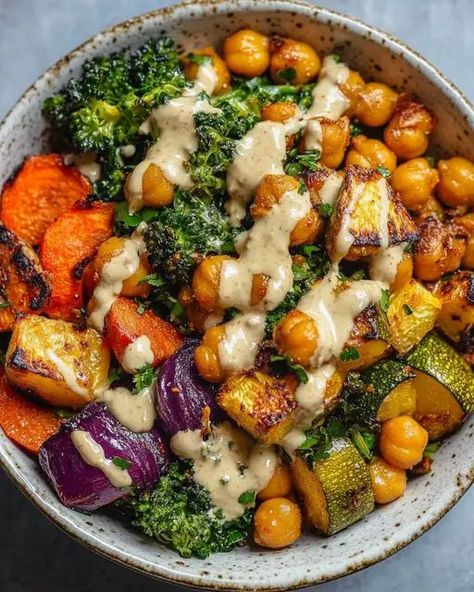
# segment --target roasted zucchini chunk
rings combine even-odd
[[[358,358],[346,361],[338,360],[338,367],[342,370],[346,371],[353,370],[360,370],[368,367],[389,354],[390,345],[384,338],[384,326],[381,321],[380,314],[376,306],[373,305],[368,307],[357,316],[354,320],[354,325],[349,338],[345,345],[345,349],[352,348],[357,350]]]
[[[303,458],[298,456],[292,461],[291,470],[294,484],[302,500],[310,522],[316,528],[325,535],[331,535],[349,526],[362,518],[374,509],[374,497],[369,473],[366,464],[357,450],[347,438],[334,438],[327,458],[314,462],[311,467]]]
[[[354,260],[376,253],[380,248],[383,237],[380,228],[381,210],[385,199],[389,199],[388,218],[388,231],[389,247],[406,241],[415,241],[418,236],[417,228],[407,211],[396,196],[394,191],[384,177],[377,170],[363,168],[356,165],[350,165],[347,169],[343,184],[338,196],[330,221],[326,238],[328,252],[332,261],[337,261],[342,257],[350,260]],[[339,252],[338,243],[338,238],[343,227],[354,238],[347,254]]]
[[[405,415],[413,415],[416,409],[416,391],[413,385],[415,374],[406,363],[396,360],[382,360],[369,368],[360,375],[361,383],[361,391],[347,397],[350,404],[350,409],[348,413],[348,421],[365,426],[371,426],[377,422],[383,422],[394,417]]]
[[[425,336],[418,346],[406,357],[406,362],[417,372],[413,384],[417,394],[414,418],[428,431],[431,440],[437,440],[447,435],[460,426],[467,414],[474,412],[474,373],[461,356],[437,334],[433,332]]]
[[[418,343],[434,326],[441,308],[441,303],[438,297],[433,294],[420,283],[414,279],[391,295],[387,312],[389,340],[398,353],[404,355]]]
[[[45,307],[49,301],[51,290],[47,277],[42,268],[38,257],[33,249],[0,223],[0,331],[9,331],[12,327],[17,314],[21,313],[32,314],[39,314]]]
[[[435,284],[434,293],[441,301],[441,310],[437,319],[437,327],[450,339],[454,342],[459,345],[459,349],[464,353],[474,353],[474,272],[460,271],[446,279],[442,279]]]
[[[69,323],[59,320],[54,320],[39,316],[28,316],[18,320],[15,324],[6,356],[6,373],[12,384],[39,397],[51,405],[79,408],[94,400],[96,390],[106,385],[110,360],[110,354],[99,333],[92,329],[80,329]]]

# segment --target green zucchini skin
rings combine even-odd
[[[415,375],[406,363],[398,360],[385,359],[378,362],[361,373],[360,377],[365,386],[365,392],[347,397],[353,407],[348,414],[347,418],[349,422],[369,427],[377,423],[377,414],[380,406],[384,400],[391,392],[396,387],[405,381],[413,379]]]
[[[456,399],[465,413],[474,413],[474,373],[462,357],[443,339],[434,331],[425,336],[417,346],[409,353],[405,359],[408,364],[414,368],[429,375],[450,391]]]
[[[342,437],[334,439],[327,459],[323,459],[316,462],[313,469],[320,481],[326,498],[330,526],[327,535],[332,535],[358,521],[374,509],[374,496],[369,472],[365,462],[357,450],[347,438]]]

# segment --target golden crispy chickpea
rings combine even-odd
[[[374,139],[370,139],[361,134],[352,139],[351,148],[347,154],[345,162],[346,167],[350,165],[358,165],[364,168],[370,168],[375,169],[379,166],[393,172],[396,166],[396,155],[381,141]]]
[[[254,521],[254,540],[259,546],[275,549],[282,548],[290,545],[300,537],[302,520],[301,516],[301,512],[298,505],[288,499],[281,497],[265,500],[258,508],[255,514]]]
[[[142,179],[142,195],[143,205],[150,207],[162,207],[171,204],[173,200],[174,190],[172,183],[168,181],[160,167],[153,163],[151,163],[146,170]]]
[[[216,255],[204,258],[194,272],[192,283],[194,297],[201,307],[208,311],[212,311],[217,307],[219,298],[219,288],[221,268],[224,261],[232,259],[231,257],[224,255]]]
[[[292,176],[286,175],[266,175],[259,184],[256,190],[253,203],[250,208],[251,215],[255,218],[263,216],[273,207],[273,205],[279,202],[286,192],[298,190],[300,186],[300,182]],[[304,218],[298,221],[290,235],[290,245],[294,246],[308,242],[310,242],[314,239],[318,225],[318,216],[312,209]]]
[[[94,260],[89,267],[85,281],[87,294],[91,295],[99,280],[101,272],[106,263],[123,251],[125,242],[124,238],[113,236],[100,245]],[[128,298],[143,297],[147,297],[150,292],[150,286],[146,283],[142,283],[145,277],[149,275],[152,271],[147,257],[143,255],[140,260],[139,266],[133,274],[122,283],[121,295]]]
[[[262,75],[267,69],[270,62],[269,45],[269,41],[267,37],[251,29],[243,29],[226,38],[223,48],[223,53],[225,62],[230,71],[236,74],[251,78]]]
[[[428,148],[429,136],[434,130],[436,126],[436,120],[434,116],[424,105],[414,102],[407,95],[402,95],[399,99],[393,116],[384,131],[384,143],[395,153],[398,158],[405,160],[415,158],[424,154]]]
[[[422,460],[424,450],[428,442],[428,432],[410,416],[406,415],[402,415],[388,420],[383,423],[380,436],[379,445],[380,451],[383,458],[386,462],[396,468],[403,469],[410,469]]]
[[[316,118],[309,121],[304,134],[300,147],[301,151],[317,149],[321,151],[321,157],[319,163],[324,166],[330,168],[337,168],[343,161],[346,149],[349,144],[350,138],[350,122],[348,117],[344,116],[337,120],[333,120],[321,117]]]
[[[252,283],[250,301],[251,307],[256,306],[262,301],[266,294],[269,280],[270,279],[267,275],[263,274],[255,274],[252,279]]]
[[[436,169],[432,168],[427,159],[419,157],[409,160],[398,166],[393,173],[390,180],[392,187],[398,192],[402,202],[407,209],[415,209],[427,201],[432,195],[435,188],[439,181],[439,175]]]
[[[457,270],[460,266],[466,248],[466,244],[464,234],[459,232],[459,228],[455,225],[449,224],[444,224],[433,217],[428,217],[420,226],[420,237],[416,245],[415,250],[413,263],[415,277],[423,281],[434,281],[440,278],[444,274]]]
[[[320,69],[321,65],[319,57],[314,49],[306,43],[292,39],[273,36],[270,40],[270,73],[274,82],[278,84],[290,83],[299,85],[306,84],[316,77]]]
[[[229,89],[230,83],[230,73],[225,63],[212,47],[206,47],[201,49],[195,50],[191,53],[187,54],[183,59],[184,69],[185,76],[189,79],[194,80],[198,77],[199,71],[199,60],[194,58],[194,56],[202,56],[210,58],[212,66],[217,78],[216,85],[212,94],[220,94]]]
[[[185,310],[189,323],[190,327],[194,330],[201,332],[205,332],[206,324],[209,322],[211,315],[218,318],[222,311],[215,309],[211,313],[200,306],[198,302],[195,300],[193,291],[191,286],[185,286],[179,291],[178,300]]]
[[[195,364],[200,376],[209,382],[216,383],[221,383],[225,378],[225,374],[220,363],[219,352],[219,344],[225,336],[225,327],[221,324],[206,331],[204,335],[201,343],[196,349],[194,355]]]
[[[474,206],[474,163],[464,158],[457,156],[447,160],[440,160],[437,165],[440,176],[440,181],[438,187],[438,195],[442,202],[449,207],[455,208],[459,206]]]
[[[377,127],[385,125],[392,116],[397,102],[398,95],[389,87],[383,83],[375,82],[368,82],[359,94],[359,100],[354,109],[354,116],[362,123],[370,127]]]
[[[462,259],[462,267],[469,270],[474,270],[474,213],[470,213],[455,219],[455,223],[465,230],[467,236],[466,249]]]
[[[363,90],[365,86],[365,82],[359,72],[350,69],[348,76],[344,83],[342,83],[340,87],[343,94],[347,97],[350,102],[350,106],[345,111],[344,115],[351,117],[354,115],[354,111],[359,100],[360,94]]]
[[[404,253],[403,257],[399,264],[398,263],[396,274],[394,280],[390,284],[390,291],[394,292],[410,282],[412,278],[413,274],[413,260],[412,256],[408,253]]]
[[[402,496],[405,491],[407,483],[407,479],[405,470],[393,467],[383,460],[382,458],[378,457],[371,462],[368,466],[369,473],[371,478],[372,487],[374,494],[375,502],[379,504],[387,504]]]
[[[286,464],[281,463],[278,466],[270,480],[264,489],[263,489],[258,493],[258,497],[261,501],[273,498],[287,497],[291,491],[292,483],[291,474],[289,468]]]
[[[293,118],[296,114],[298,109],[296,104],[288,101],[289,102],[281,102],[271,103],[263,107],[261,114],[262,120],[267,120],[281,123],[285,123]]]
[[[275,329],[274,336],[275,343],[278,350],[281,355],[288,355],[295,362],[304,366],[308,366],[319,342],[319,333],[315,321],[305,313],[297,310],[293,310],[288,313],[278,324]]]
[[[443,207],[441,203],[434,197],[430,196],[427,201],[413,209],[412,215],[416,224],[420,227],[428,218],[432,217],[436,218],[441,221],[445,221],[445,212]]]

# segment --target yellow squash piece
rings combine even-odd
[[[92,329],[80,330],[72,324],[59,320],[54,320],[38,316],[29,316],[18,320],[14,327],[6,357],[6,372],[10,382],[19,388],[28,391],[52,405],[79,408],[92,401],[96,390],[106,384],[110,360],[110,354],[99,333]]]
[[[401,288],[391,295],[387,313],[389,336],[389,341],[399,354],[404,355],[414,347],[434,326],[441,308],[440,300],[415,279]]]

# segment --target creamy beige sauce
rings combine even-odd
[[[130,238],[125,239],[122,251],[115,256],[102,267],[98,283],[93,293],[94,304],[94,308],[89,317],[88,321],[90,325],[100,332],[104,329],[105,318],[113,304],[120,294],[123,282],[134,274],[138,268],[140,263],[140,258],[145,249],[141,227]]]
[[[217,83],[217,76],[211,64],[207,62],[199,66],[198,76],[193,87],[184,91],[181,97],[171,100],[167,103],[153,110],[149,118],[140,128],[141,133],[148,133],[152,130],[158,130],[159,134],[157,141],[147,151],[145,159],[137,165],[127,180],[127,187],[126,196],[131,213],[140,210],[143,205],[143,175],[151,163],[159,166],[167,180],[174,185],[184,189],[190,189],[193,185],[188,164],[190,156],[198,149],[198,139],[195,126],[194,115],[199,112],[212,113],[221,113],[221,110],[213,107],[206,98],[200,98],[199,94],[203,91],[211,95]]]
[[[312,119],[307,122],[305,134],[304,139],[304,145],[306,150],[317,150],[322,151],[323,133],[323,129],[321,123],[319,119]]]
[[[397,272],[398,266],[402,260],[407,243],[403,242],[398,245],[395,245],[385,249],[380,250],[371,257],[369,268],[370,277],[375,280],[389,284],[395,279]]]
[[[73,165],[86,177],[93,183],[99,180],[101,176],[101,167],[97,160],[97,154],[93,152],[84,152],[86,153],[72,154],[67,154],[63,155],[63,160],[66,165]]]
[[[52,350],[47,350],[47,356],[53,363],[59,373],[70,390],[79,395],[84,397],[88,397],[89,391],[86,387],[80,385],[78,380],[85,380],[84,376],[78,377],[72,368],[65,362]]]
[[[151,346],[150,339],[145,334],[138,337],[125,348],[121,364],[125,371],[132,374],[147,364],[153,364],[154,356]]]
[[[302,195],[297,191],[288,191],[282,197],[279,203],[274,204],[270,211],[256,220],[250,231],[246,232],[243,240],[239,242],[239,258],[222,262],[219,289],[219,303],[223,308],[235,307],[242,311],[250,308],[252,284],[255,275],[263,274],[269,278],[265,295],[258,307],[263,310],[272,310],[278,306],[287,294],[293,283],[292,260],[289,251],[290,235],[297,223],[307,215],[311,209],[310,196],[306,190]]]
[[[223,369],[230,372],[238,372],[242,370],[250,369],[254,364],[260,343],[264,337],[265,323],[265,313],[248,311],[239,314],[233,319],[225,324],[225,331],[223,339],[219,342],[219,359]]]
[[[306,118],[323,117],[335,120],[340,118],[350,106],[350,101],[342,91],[341,86],[347,81],[350,71],[348,67],[342,62],[338,63],[332,55],[328,55],[323,60],[318,82],[314,88],[312,93],[313,99],[312,105],[306,114]]]
[[[209,491],[213,504],[222,511],[227,520],[235,519],[242,515],[247,507],[238,501],[243,493],[250,491],[257,493],[267,485],[279,463],[278,457],[274,449],[259,443],[255,444],[247,434],[238,428],[234,427],[227,421],[213,428],[211,435],[207,440],[203,441],[200,430],[178,432],[171,439],[171,449],[179,457],[194,460],[194,480]]]
[[[336,201],[341,187],[343,182],[343,177],[333,170],[328,177],[319,191],[319,196],[322,203],[327,203],[333,206]]]
[[[131,157],[135,154],[136,150],[136,146],[132,144],[128,144],[121,147],[120,150],[121,155],[127,158]]]
[[[103,449],[91,436],[88,432],[81,430],[75,430],[71,432],[71,440],[83,460],[89,465],[99,469],[103,472],[113,486],[120,488],[128,487],[132,485],[132,480],[127,469],[122,469],[114,464],[112,461],[106,458]]]
[[[107,406],[109,410],[120,423],[132,431],[138,433],[149,432],[152,428],[156,417],[154,393],[153,387],[148,387],[143,389],[136,394],[132,394],[126,387],[118,387],[113,389],[106,389],[97,395],[97,399],[103,401]]]
[[[319,335],[319,342],[311,360],[311,366],[315,368],[335,357],[340,355],[353,327],[355,317],[359,314],[369,305],[379,301],[385,284],[377,281],[365,280],[351,282],[348,286],[344,286],[338,278],[338,271],[336,266],[330,273],[316,283],[309,292],[300,299],[297,308],[315,320]],[[346,288],[341,291],[342,287]]]
[[[283,174],[283,165],[286,155],[286,130],[284,124],[270,121],[263,121],[258,123],[237,143],[235,156],[227,171],[227,188],[229,196],[226,206],[232,224],[238,226],[245,215],[246,207],[263,177],[268,174]]]

